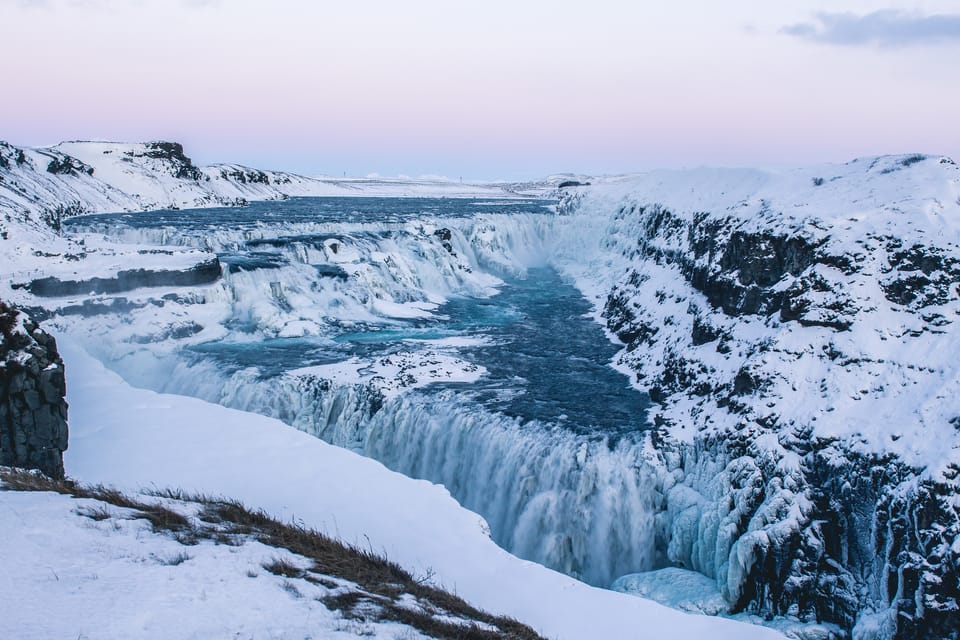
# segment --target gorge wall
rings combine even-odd
[[[655,400],[653,445],[663,466],[663,510],[658,519],[658,538],[670,564],[693,569],[714,578],[732,611],[836,623],[857,638],[957,638],[960,633],[960,498],[960,390],[956,360],[960,308],[958,169],[950,159],[905,156],[847,163],[830,182],[797,172],[773,179],[759,172],[728,172],[726,176],[659,173],[633,184],[572,199],[563,208],[572,219],[603,219],[598,241],[610,275],[599,279],[592,263],[574,272],[594,289],[605,326],[626,345],[617,362]]]

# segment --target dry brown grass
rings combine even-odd
[[[147,519],[154,531],[168,533],[184,544],[193,544],[202,539],[238,545],[247,537],[306,558],[312,563],[306,571],[281,558],[263,566],[266,571],[289,578],[301,578],[333,589],[336,585],[323,576],[331,576],[357,585],[360,590],[351,589],[324,597],[323,604],[348,618],[369,621],[392,621],[410,626],[431,637],[446,640],[543,640],[531,628],[513,619],[489,614],[474,607],[455,595],[417,579],[398,565],[375,553],[348,546],[324,534],[301,525],[281,522],[262,511],[249,509],[237,501],[169,490],[151,492],[151,496],[200,505],[196,521],[161,505],[145,502],[108,487],[83,485],[67,480],[55,480],[33,472],[0,468],[0,477],[6,490],[29,491],[51,491],[80,498],[89,498],[132,511],[131,517]],[[415,596],[419,609],[398,605],[398,597],[404,594]],[[83,514],[98,520],[110,513],[104,508]],[[460,624],[436,616],[459,618],[465,622]]]

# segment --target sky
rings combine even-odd
[[[888,153],[940,153],[960,157],[960,73],[960,3],[955,0],[794,0],[565,1],[295,0],[0,0],[0,140],[33,147],[72,139],[179,140],[197,163],[229,161],[314,175],[440,175],[479,179],[527,179],[560,172],[594,174],[695,166],[791,166]]]

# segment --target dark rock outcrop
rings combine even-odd
[[[456,256],[451,242],[452,238],[452,232],[446,228],[441,228],[433,231],[433,236],[439,240],[446,251],[452,255]]]
[[[62,453],[67,447],[67,404],[65,400],[66,386],[63,362],[58,352],[55,339],[41,329],[25,315],[5,303],[0,302],[0,465],[39,470],[53,478],[62,478],[64,474]]]
[[[243,184],[257,184],[270,185],[270,177],[264,172],[259,170],[240,168],[225,168],[220,171],[221,177],[227,180],[231,180]]]
[[[190,158],[186,156],[180,143],[161,141],[147,143],[143,156],[154,159],[166,161],[170,166],[170,173],[173,177],[198,181],[203,178],[203,173],[195,166]],[[135,156],[134,152],[128,152],[128,155]]]
[[[94,168],[70,156],[62,155],[51,159],[46,168],[47,172],[52,174],[67,175],[77,175],[81,173],[92,176],[94,173]]]
[[[92,278],[85,280],[61,280],[52,276],[36,279],[26,284],[13,286],[15,288],[25,288],[33,294],[42,297],[52,297],[89,294],[113,294],[144,287],[175,286],[194,286],[212,283],[221,277],[221,264],[217,258],[212,258],[187,269],[181,270],[155,270],[141,269],[121,270],[112,278]]]
[[[637,242],[641,257],[669,265],[676,265],[692,287],[704,295],[711,304],[729,316],[752,315],[767,315],[783,312],[784,320],[802,320],[803,314],[798,311],[796,300],[813,287],[813,283],[801,283],[786,292],[775,286],[785,278],[795,278],[808,273],[815,264],[829,264],[830,256],[819,250],[823,243],[800,234],[738,230],[739,220],[699,214],[689,223],[666,208],[655,205],[623,210],[621,216],[638,215],[643,219],[646,235]]]
[[[11,168],[11,163],[19,167],[27,163],[27,159],[23,150],[4,141],[0,141],[0,169],[7,169]]]
[[[349,274],[340,266],[332,264],[316,264],[318,265],[313,265],[319,277],[324,278],[331,278],[343,281],[349,279]]]
[[[905,248],[901,240],[890,238],[885,242],[889,265],[888,276],[881,284],[887,299],[892,302],[916,310],[947,303],[953,296],[957,295],[957,286],[960,282],[960,260],[951,257],[941,248],[915,244]]]

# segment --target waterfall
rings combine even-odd
[[[444,485],[461,504],[485,517],[495,541],[514,554],[574,576],[596,586],[608,587],[618,576],[655,568],[655,514],[663,508],[658,469],[644,458],[645,433],[611,443],[607,438],[578,435],[556,426],[521,420],[492,412],[450,390],[411,392],[384,400],[374,388],[358,385],[333,386],[329,381],[309,376],[279,376],[263,380],[251,368],[219,379],[219,392],[213,393],[210,365],[201,362],[195,368],[177,364],[164,390],[177,393],[204,388],[206,397],[229,407],[275,417],[335,445],[353,449],[405,475]]]
[[[514,553],[605,588],[622,575],[656,567],[656,513],[663,510],[657,471],[644,457],[646,434],[639,432],[610,440],[601,434],[585,435],[533,420],[525,422],[489,409],[450,390],[410,392],[386,399],[375,388],[295,375],[268,376],[255,367],[220,370],[208,359],[186,357],[164,345],[141,345],[135,350],[86,340],[94,352],[132,383],[166,392],[197,396],[234,408],[272,416],[331,443],[354,449],[401,473],[444,485],[459,502],[485,517],[495,542]],[[279,267],[227,273],[218,288],[207,293],[205,306],[218,309],[222,317],[269,336],[284,336],[291,325],[323,337],[331,323],[388,321],[377,304],[439,303],[455,295],[490,296],[503,277],[549,262],[557,227],[554,214],[517,213],[385,224],[298,223],[279,228],[216,229],[212,230],[149,228],[106,230],[127,242],[153,242],[206,248],[219,252],[247,250],[261,242],[284,260]],[[317,277],[316,264],[335,264],[349,272],[350,278]]]

